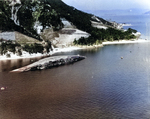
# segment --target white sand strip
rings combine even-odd
[[[123,44],[136,43],[141,43],[150,42],[150,40],[138,39],[140,40],[132,40],[134,41],[128,40],[124,40],[114,41],[110,42],[112,41],[104,42],[101,44],[105,45],[118,44]]]
[[[16,54],[10,53],[11,57],[9,58],[5,56],[7,55],[0,55],[0,60],[8,60],[17,59],[30,58],[34,58],[39,57],[52,55],[56,53],[65,52],[70,52],[74,50],[84,49],[82,48],[76,47],[72,46],[74,47],[60,48],[55,48],[54,50],[47,54],[36,53],[30,54],[27,52],[23,51],[23,52],[22,56],[17,56]]]

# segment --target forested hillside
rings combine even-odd
[[[70,22],[79,29],[87,32],[92,35],[88,38],[82,38],[78,41],[75,41],[75,44],[79,44],[84,45],[82,44],[90,45],[95,43],[99,43],[105,40],[131,39],[136,37],[131,32],[135,30],[129,29],[128,31],[118,30],[114,28],[113,29],[113,24],[101,18],[97,17],[101,23],[101,24],[106,25],[111,28],[105,29],[100,29],[92,27],[91,23],[92,17],[94,15],[80,11],[73,7],[67,5],[63,2],[60,0],[9,0],[2,0],[4,1],[0,1],[0,30],[3,31],[17,31],[37,39],[41,40],[41,38],[39,32],[38,34],[39,28],[41,33],[44,29],[51,28],[55,31],[57,31],[63,28],[63,24],[61,20],[63,18],[64,18]]]

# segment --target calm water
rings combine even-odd
[[[147,15],[142,14],[138,15],[102,15],[101,17],[105,19],[109,19],[107,20],[111,19],[112,21],[116,21],[118,23],[122,23],[131,24],[131,26],[125,26],[124,29],[132,28],[138,30],[136,31],[141,32],[142,36],[141,34],[141,38],[148,39],[150,40],[150,15]]]
[[[50,69],[41,71],[37,71],[22,73],[9,73],[8,71],[15,68],[20,66],[29,64],[31,59],[22,60],[0,61],[0,87],[7,87],[7,89],[3,91],[0,91],[0,119],[150,119],[150,48],[150,44],[144,43],[139,44],[113,45],[106,46],[102,48],[90,50],[86,50],[76,51],[68,53],[63,53],[63,55],[68,54],[79,54],[87,56],[86,59],[71,65],[67,65],[57,68]],[[119,57],[125,57],[122,59]]]

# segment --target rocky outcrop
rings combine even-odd
[[[10,4],[8,5],[11,6],[11,18],[17,26],[18,24],[19,26],[19,20],[18,22],[17,15],[18,11],[22,5],[21,6],[21,1],[19,0],[9,0]]]
[[[68,46],[73,44],[73,41],[76,39],[77,40],[82,37],[85,37],[86,38],[90,36],[90,34],[88,33],[75,28],[64,28],[59,31],[53,31],[53,29],[45,29],[41,34],[41,38],[45,41],[49,40],[50,42],[51,40],[52,45],[56,46],[54,47],[58,47],[60,48]]]
[[[106,29],[109,28],[101,23],[93,21],[91,21],[93,27],[95,27],[99,29]]]
[[[17,42],[20,44],[26,44],[31,43],[29,44],[36,43],[40,43],[40,41],[36,39],[23,34],[18,32],[15,32],[16,43]]]
[[[81,38],[81,37],[85,37],[86,38],[90,36],[90,34],[88,33],[75,28],[63,28],[59,33],[59,37],[55,38],[57,42],[57,44],[56,45],[60,47],[62,47],[63,45],[63,47],[67,46],[72,45],[74,40],[76,39],[77,40]]]

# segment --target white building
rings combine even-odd
[[[0,39],[11,40],[16,40],[15,32],[4,32],[0,33]]]

